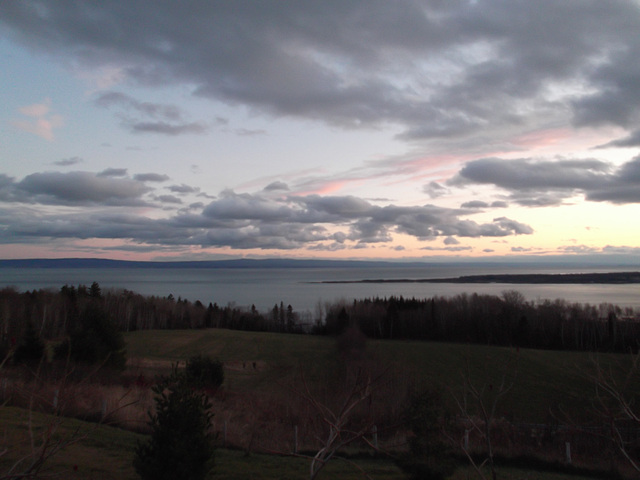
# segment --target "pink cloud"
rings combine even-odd
[[[556,144],[567,139],[571,136],[571,130],[564,128],[560,129],[550,129],[528,132],[513,139],[511,143],[519,147],[528,148],[541,148]]]
[[[30,118],[15,120],[12,123],[15,127],[27,132],[34,134],[50,141],[54,139],[54,129],[61,127],[63,124],[63,119],[60,115],[50,114],[51,100],[46,98],[42,103],[25,106],[20,108],[19,112],[23,115]]]
[[[314,185],[310,183],[308,186],[310,188],[303,188],[296,191],[296,195],[310,195],[314,194],[321,195],[325,195],[333,193],[342,189],[348,184],[352,183],[352,181],[342,180],[330,180],[322,182],[318,182],[318,184]]]

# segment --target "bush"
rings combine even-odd
[[[402,470],[409,474],[412,479],[429,480],[441,480],[449,477],[455,470],[455,463],[450,450],[442,441],[442,430],[446,427],[447,417],[440,394],[436,391],[427,390],[414,397],[406,413],[406,422],[413,435],[409,441],[410,452],[397,462]]]
[[[211,405],[206,395],[191,388],[185,374],[178,374],[175,368],[171,376],[162,378],[154,388],[156,413],[150,416],[151,437],[147,443],[139,444],[135,451],[134,467],[143,480],[203,480],[211,468],[214,454],[210,429],[213,415],[210,411]]]
[[[224,371],[222,361],[211,359],[209,356],[197,355],[189,358],[186,363],[185,372],[186,379],[190,385],[196,388],[217,388],[224,382]]]

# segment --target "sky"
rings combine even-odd
[[[0,258],[102,257],[129,260],[201,260],[269,257],[397,260],[562,258],[585,255],[640,265],[640,2],[633,0],[490,0],[156,1],[20,1],[0,4]]]

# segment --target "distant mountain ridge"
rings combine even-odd
[[[382,267],[405,266],[427,266],[427,263],[413,262],[409,263],[378,261],[291,259],[245,259],[198,261],[169,261],[165,262],[153,261],[133,261],[91,258],[65,258],[61,259],[10,259],[0,260],[0,268],[161,268],[165,269],[170,268],[324,268],[347,267]]]

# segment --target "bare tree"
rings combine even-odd
[[[483,468],[488,467],[492,479],[496,480],[497,476],[494,459],[494,449],[492,431],[496,418],[497,408],[500,403],[513,387],[517,376],[517,357],[510,356],[506,359],[499,372],[495,371],[490,373],[497,374],[497,378],[493,375],[497,382],[474,380],[468,360],[463,375],[463,393],[462,397],[453,394],[456,403],[460,411],[465,429],[465,436],[461,439],[456,441],[481,479],[487,479]],[[486,458],[480,462],[474,459],[468,441],[468,432],[475,432],[482,440],[486,449]]]
[[[375,450],[379,451],[378,446],[368,438],[374,431],[373,421],[369,418],[356,418],[360,407],[371,400],[376,383],[380,381],[382,375],[374,376],[359,366],[355,372],[347,373],[347,387],[343,393],[334,392],[334,401],[332,405],[319,399],[319,395],[313,393],[304,375],[301,375],[302,389],[296,391],[319,415],[321,421],[325,428],[323,434],[316,437],[321,446],[315,455],[307,457],[311,459],[309,474],[310,480],[315,479],[328,462],[337,457],[338,452],[345,447],[357,441],[362,441]],[[356,468],[360,468],[355,463],[351,462]],[[365,477],[370,478],[366,473],[362,472]]]
[[[638,440],[633,441],[625,434],[625,430],[640,428],[640,407],[635,402],[638,395],[637,387],[640,370],[640,353],[629,356],[631,360],[629,367],[619,366],[616,370],[610,363],[606,368],[597,356],[593,358],[594,372],[587,375],[595,387],[595,392],[593,405],[595,412],[606,424],[605,434],[634,470],[640,473],[640,458],[638,458]]]
[[[7,468],[0,472],[0,480],[37,479],[51,476],[51,472],[45,473],[43,471],[51,459],[70,446],[81,442],[86,439],[91,431],[99,426],[100,422],[87,429],[74,428],[70,430],[64,427],[65,394],[64,390],[75,373],[68,363],[52,398],[44,398],[42,386],[47,382],[42,372],[44,361],[44,357],[38,365],[36,370],[31,371],[31,381],[17,393],[28,401],[25,411],[26,419],[26,429],[21,431],[19,440],[11,445],[0,446],[0,459],[6,459]],[[51,412],[43,424],[41,420],[36,418],[35,412],[41,409],[45,412]],[[85,376],[79,383],[85,382],[94,376],[103,365],[99,365]],[[0,370],[5,369],[9,354],[0,364]],[[103,412],[103,420],[116,412]],[[125,408],[135,402],[129,402],[117,408]],[[0,407],[6,407],[6,400]],[[124,399],[125,394],[118,403]]]

